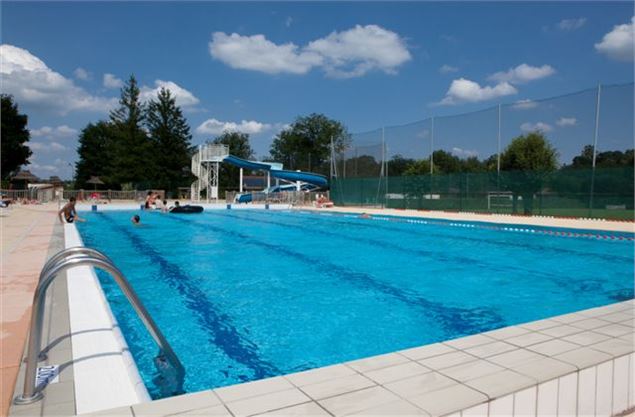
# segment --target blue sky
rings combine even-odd
[[[2,92],[14,94],[22,111],[27,112],[35,150],[30,169],[38,175],[71,178],[78,132],[88,122],[105,118],[118,95],[119,82],[134,72],[147,97],[161,84],[176,92],[192,128],[195,143],[200,143],[224,129],[237,129],[252,133],[252,144],[262,156],[275,133],[299,115],[320,112],[346,123],[351,133],[412,122],[432,116],[451,115],[529,99],[550,97],[605,84],[633,82],[633,4],[629,2],[473,3],[306,3],[116,2],[102,3],[2,2]],[[589,129],[589,120],[571,116],[571,111],[546,118],[518,116],[510,135],[521,133],[520,125],[552,129],[575,125]],[[456,153],[473,151],[483,158],[492,150],[477,135],[469,139],[457,139]],[[632,129],[620,133],[619,146],[625,147],[624,136],[632,142]],[[593,103],[593,93],[583,100]]]

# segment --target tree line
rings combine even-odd
[[[118,107],[110,112],[109,119],[88,124],[79,134],[78,158],[75,174],[75,188],[88,188],[87,180],[96,175],[108,188],[119,189],[134,189],[155,188],[175,192],[181,186],[188,186],[192,180],[189,173],[186,169],[190,162],[192,136],[186,119],[171,92],[164,88],[160,89],[156,97],[145,103],[140,100],[140,91],[135,77],[131,76],[122,88]]]

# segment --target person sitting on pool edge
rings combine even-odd
[[[81,221],[85,221],[84,219],[80,218],[77,214],[75,207],[76,201],[75,197],[70,197],[69,202],[66,204],[59,210],[58,215],[60,222],[64,223],[64,220],[68,223],[73,223],[74,220]],[[65,216],[63,221],[62,218],[62,214]]]
[[[135,215],[131,218],[131,222],[136,226],[136,225],[140,225],[140,217],[139,215]]]

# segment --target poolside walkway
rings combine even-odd
[[[56,220],[57,203],[44,205],[16,206],[3,212],[0,218],[1,229],[0,278],[0,344],[1,348],[0,357],[1,376],[0,383],[1,404],[0,415],[7,416],[28,332],[33,292],[35,289],[40,271],[46,259]]]
[[[496,214],[461,212],[417,210],[405,210],[359,207],[336,207],[319,209],[312,207],[297,207],[301,210],[314,210],[320,212],[329,212],[367,214],[399,216],[458,221],[498,223],[506,224],[540,226],[562,228],[635,233],[635,223],[624,221],[616,221],[600,219],[570,218],[565,218],[545,216],[531,216]]]

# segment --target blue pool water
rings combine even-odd
[[[129,220],[135,211],[86,212],[88,222],[77,224],[85,244],[109,255],[129,280],[186,367],[185,390],[190,392],[303,370],[430,343],[633,298],[633,241],[563,237],[439,224],[419,224],[302,212],[212,210],[195,216],[141,212],[143,227],[134,227]],[[153,381],[155,370],[152,360],[158,350],[111,279],[100,272],[100,280],[151,395],[161,396]]]

